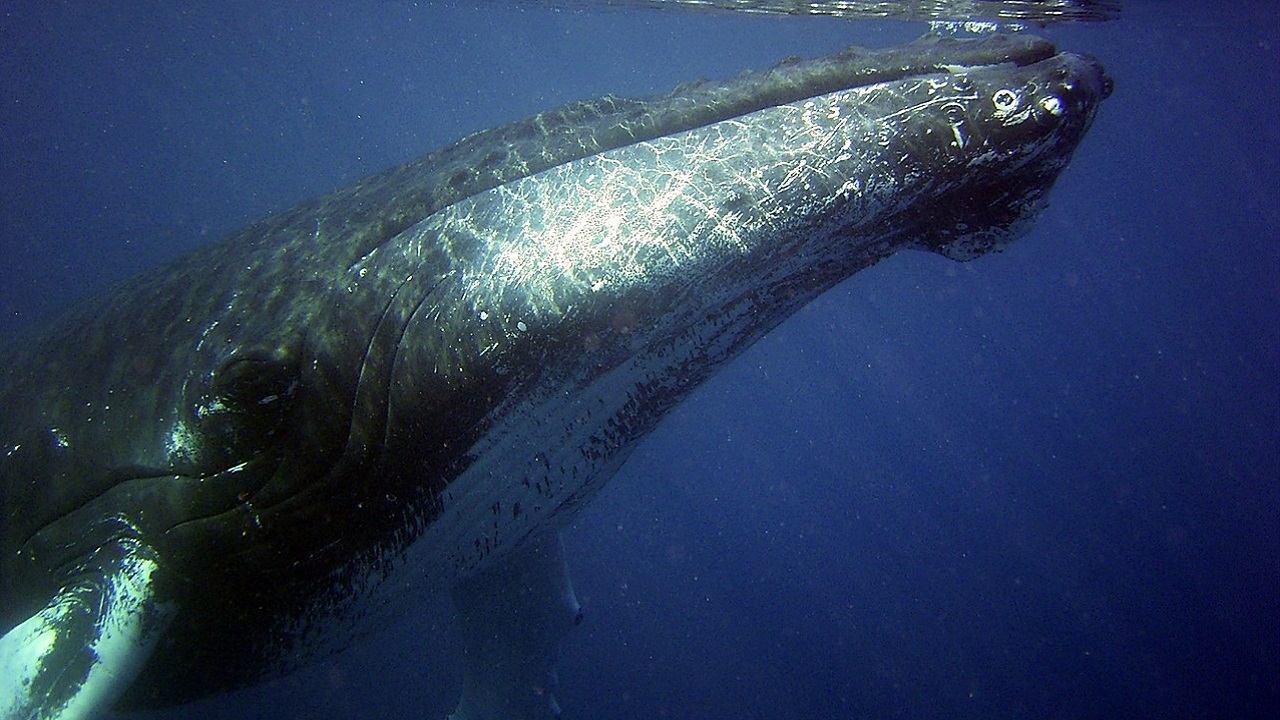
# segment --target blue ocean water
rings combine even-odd
[[[566,643],[559,696],[568,718],[1260,718],[1280,716],[1280,202],[1280,11],[1272,2],[1130,1],[1120,22],[1044,30],[1066,48],[1098,55],[1117,85],[1031,235],[1000,254],[962,265],[924,254],[903,254],[855,277],[804,309],[708,383],[665,422],[565,536],[586,619]],[[516,4],[264,3],[236,0],[215,4],[6,2],[0,14],[0,331],[8,333],[111,283],[270,213],[481,129],[584,96],[654,94],[696,77],[727,77],[793,54],[815,56],[854,43],[885,46],[919,35],[921,24],[625,11],[561,12]],[[449,709],[446,660],[420,639],[425,618],[411,617],[342,657],[266,687],[161,715],[185,718],[301,718],[432,717]]]

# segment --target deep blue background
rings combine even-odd
[[[803,310],[701,389],[658,430],[565,537],[588,618],[566,645],[560,696],[568,718],[967,718],[1276,717],[1280,701],[1280,84],[1280,11],[1271,3],[1132,2],[1118,23],[1049,29],[1065,47],[1099,55],[1118,85],[1032,234],[1003,254],[964,265],[921,254],[902,255],[856,277]],[[610,92],[644,96],[699,76],[722,77],[793,54],[818,55],[852,43],[886,45],[918,35],[921,25],[632,12],[556,12],[495,2],[476,9],[374,2],[237,2],[7,3],[0,7],[0,331],[7,333],[91,292],[269,213],[475,131],[566,101]],[[429,716],[446,708],[450,689],[426,669],[442,661],[417,639],[424,619],[412,618],[346,656],[276,685],[172,713],[185,718],[344,718]]]

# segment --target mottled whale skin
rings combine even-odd
[[[462,695],[455,718],[531,718],[557,712],[551,693],[556,647],[578,616],[556,531],[600,489],[657,421],[711,373],[816,295],[902,248],[926,249],[965,261],[997,248],[1026,229],[1111,86],[1099,65],[1030,36],[992,36],[969,40],[929,38],[893,50],[845,52],[716,83],[693,83],[650,101],[603,97],[471,136],[446,149],[277,215],[123,284],[14,342],[0,360],[0,718],[80,718],[111,708],[159,707],[258,682],[332,652],[430,595],[452,597],[460,618]]]

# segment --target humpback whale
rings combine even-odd
[[[556,531],[602,488],[638,442],[701,381],[818,294],[900,249],[921,249],[965,261],[998,249],[1027,229],[1112,87],[1099,63],[1026,34],[926,39],[883,51],[853,49],[720,82],[694,82],[647,101],[604,96],[466,137],[450,147],[271,217],[126,282],[15,339],[0,355],[0,718],[86,718],[107,710],[164,707],[278,676],[335,651],[428,597],[444,597],[457,607],[462,690],[453,718],[529,718],[556,715],[554,664],[560,642],[580,617]]]

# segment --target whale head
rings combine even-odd
[[[900,249],[924,249],[965,261],[999,248],[1027,230],[1112,86],[1098,62],[1026,36],[994,36],[970,41],[932,38],[888,51],[853,50],[814,61],[792,61],[724,83],[694,83],[647,102],[612,98],[576,105],[466,141],[499,155],[490,168],[461,150],[467,170],[451,177],[468,190],[352,265],[352,272],[379,283],[415,275],[397,290],[407,296],[385,346],[390,354],[374,431],[385,477],[406,478],[423,501],[422,547],[450,573],[469,574],[543,526],[560,524],[599,488],[657,421],[713,371],[818,293]]]

